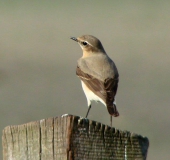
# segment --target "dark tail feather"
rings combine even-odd
[[[112,106],[107,106],[107,107],[109,114],[115,117],[119,116],[119,112],[117,111],[116,106],[114,103]]]

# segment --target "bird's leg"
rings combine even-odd
[[[112,115],[110,115],[110,125],[112,128]]]
[[[88,107],[88,110],[85,118],[87,118],[88,115],[91,108],[91,103]]]

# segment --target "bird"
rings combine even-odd
[[[83,56],[78,59],[77,64],[76,73],[79,78],[80,78],[83,90],[87,99],[88,109],[85,117],[87,118],[90,110],[91,108],[91,102],[94,101],[101,102],[107,109],[110,115],[110,126],[112,126],[112,116],[115,117],[119,116],[119,113],[116,107],[116,102],[115,98],[117,91],[119,79],[119,75],[118,70],[115,64],[111,58],[107,55],[101,42],[99,39],[91,35],[82,35],[84,36],[76,37],[71,37],[71,39],[77,42],[80,46],[83,52]]]

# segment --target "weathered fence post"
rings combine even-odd
[[[149,142],[147,138],[136,134],[131,133],[127,131],[122,131],[97,122],[86,119],[83,119],[77,116],[68,115],[63,117],[49,118],[38,121],[16,126],[7,126],[3,131],[2,141],[3,149],[3,160],[104,160],[112,160],[144,160],[146,159]]]

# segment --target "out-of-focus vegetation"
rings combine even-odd
[[[148,155],[148,159],[157,160],[170,158],[169,136],[170,130],[169,118],[170,112],[170,83],[170,5],[170,1],[99,1],[95,0],[91,1],[24,1],[18,0],[14,1],[0,1],[0,114],[0,131],[7,125],[22,124],[28,122],[69,113],[75,115],[85,116],[87,109],[86,100],[79,80],[76,76],[75,71],[77,60],[82,54],[80,47],[74,42],[70,40],[70,36],[80,36],[84,34],[91,34],[99,38],[102,42],[107,53],[115,62],[118,68],[120,76],[120,80],[117,97],[117,105],[121,117],[113,119],[113,126],[123,130],[128,130],[148,137],[150,141],[150,146]],[[93,103],[89,118],[109,125],[109,116],[107,110],[100,104]]]

